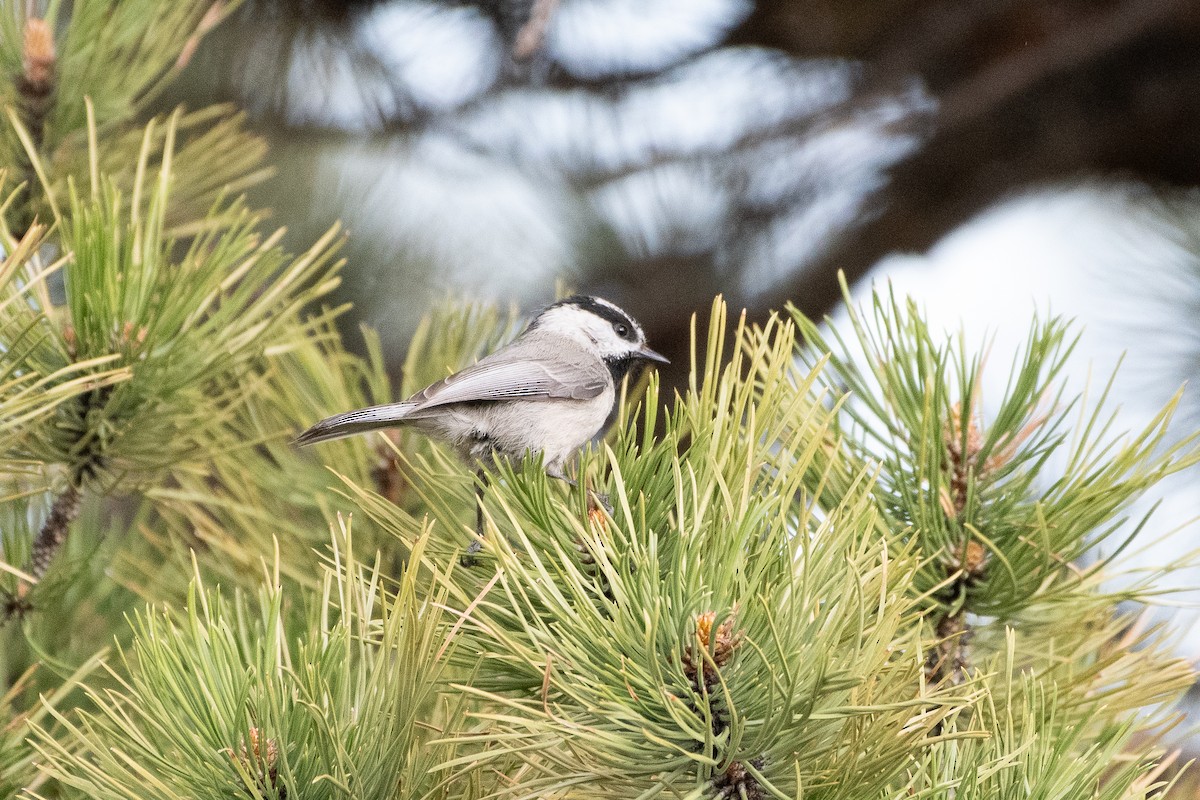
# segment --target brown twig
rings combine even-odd
[[[1154,2],[1132,1],[1107,5],[1101,10],[1073,18],[1041,41],[1020,49],[958,84],[942,96],[941,122],[947,126],[961,125],[988,113],[1011,98],[1027,90],[1036,83],[1095,59],[1177,19],[1191,4],[1185,0],[1158,0]]]
[[[376,487],[376,491],[394,505],[403,506],[411,486],[401,468],[400,461],[393,447],[381,442],[375,447],[376,463],[371,469],[371,476]],[[387,435],[393,445],[398,444],[398,435],[388,431]]]
[[[39,580],[44,576],[58,551],[66,540],[71,523],[78,515],[82,497],[79,487],[71,483],[54,501],[50,513],[35,538],[33,544],[30,559],[25,571]]]
[[[969,642],[971,635],[971,629],[965,618],[965,612],[960,611],[953,614],[948,614],[941,619],[936,627],[937,643],[927,654],[925,671],[927,681],[931,684],[940,684],[944,682],[957,686],[966,682],[969,665]]]
[[[176,61],[176,68],[181,69],[187,66],[197,51],[201,39],[224,18],[225,10],[225,4],[222,0],[218,0],[208,8],[198,24],[196,30],[186,41]]]
[[[551,19],[558,4],[558,0],[535,0],[528,19],[517,32],[513,47],[513,59],[520,61],[527,59],[536,53],[542,46]]]

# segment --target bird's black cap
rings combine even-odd
[[[581,295],[574,295],[558,301],[548,306],[546,310],[566,306],[573,306],[593,314],[605,320],[614,325],[623,324],[631,330],[641,330],[640,325],[619,308],[610,303],[591,296]]]

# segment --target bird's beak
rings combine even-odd
[[[669,359],[657,352],[644,346],[638,350],[636,354],[639,359],[665,364],[670,364]]]

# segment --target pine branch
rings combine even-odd
[[[55,230],[63,256],[51,269],[38,272],[40,227],[20,241],[0,289],[0,336],[8,335],[6,368],[17,380],[0,385],[0,407],[6,411],[0,432],[11,426],[11,437],[5,443],[4,459],[61,466],[73,488],[44,527],[32,564],[39,575],[63,538],[79,492],[110,494],[135,481],[152,481],[230,447],[213,434],[254,395],[245,377],[260,364],[269,347],[283,348],[310,335],[294,322],[301,309],[335,287],[337,264],[331,260],[338,233],[335,229],[300,257],[287,259],[278,246],[280,231],[262,240],[257,231],[258,219],[237,201],[213,208],[190,239],[176,240],[168,232],[177,115],[161,134],[155,121],[148,124],[135,168],[132,197],[127,201],[103,173],[94,173],[89,195],[72,190]],[[54,306],[44,288],[47,273],[56,270],[63,276],[67,304]]]
[[[163,535],[195,546],[191,570],[262,590],[224,600],[201,577],[180,610],[136,615],[133,647],[111,670],[121,690],[89,692],[90,709],[50,714],[60,729],[33,728],[46,774],[91,797],[354,796],[426,798],[619,796],[894,798],[1012,800],[1042,794],[1073,800],[1117,800],[1157,784],[1158,742],[1133,738],[1169,724],[1165,706],[1190,683],[1192,671],[1145,631],[1112,614],[1115,597],[1100,591],[1109,565],[1081,572],[1057,561],[1036,587],[996,585],[1013,569],[1038,563],[1021,551],[1107,521],[1121,499],[1175,464],[1152,461],[1156,427],[1124,446],[1076,445],[1083,474],[1119,496],[1116,501],[1071,478],[1061,507],[1043,502],[1057,528],[1034,538],[995,534],[1000,511],[1022,520],[1029,484],[1013,463],[1032,467],[1056,437],[1015,435],[1039,418],[1044,373],[1020,364],[1015,400],[988,425],[965,420],[963,384],[929,378],[953,374],[935,347],[906,350],[877,406],[909,397],[938,413],[901,402],[884,423],[922,435],[851,438],[842,422],[862,409],[823,392],[825,360],[809,370],[796,360],[796,327],[778,318],[759,329],[742,322],[726,340],[725,307],[717,303],[686,392],[665,408],[653,379],[639,408],[623,412],[606,445],[582,454],[578,478],[612,498],[612,513],[548,481],[535,464],[497,466],[483,505],[489,534],[473,569],[456,568],[475,509],[469,471],[434,444],[403,434],[387,446],[407,487],[400,506],[376,490],[374,442],[353,440],[329,447],[334,478],[284,444],[297,418],[391,395],[376,355],[360,364],[339,349],[327,315],[309,326],[290,316],[283,337],[239,376],[250,399],[223,419],[218,440],[245,444],[177,471],[146,506],[174,522]],[[439,324],[422,327],[410,357],[418,384],[511,334],[512,318],[475,306],[440,313]],[[337,530],[318,586],[311,573],[312,527],[321,516],[356,506],[386,533],[367,543],[384,551],[369,569],[358,560],[345,528]],[[968,614],[1007,601],[1001,622]],[[255,579],[253,559],[272,546],[277,554]],[[884,338],[894,345],[922,329],[915,323]],[[877,482],[868,456],[890,452]],[[340,479],[341,495],[314,486]],[[856,375],[834,359],[838,378]]]
[[[1107,390],[1085,408],[1079,398],[1064,397],[1059,376],[1074,343],[1061,320],[1034,321],[1025,347],[1015,361],[1006,393],[986,426],[980,422],[977,407],[983,360],[960,341],[940,338],[925,325],[911,300],[904,302],[890,295],[877,295],[869,312],[852,309],[846,337],[794,315],[813,351],[801,357],[814,364],[827,352],[832,353],[821,382],[825,391],[847,396],[840,419],[840,431],[858,460],[880,466],[877,496],[892,529],[910,529],[912,541],[927,558],[913,589],[929,599],[933,623],[960,611],[1002,619],[1019,614],[1027,604],[1082,588],[1082,571],[1072,563],[1119,530],[1120,516],[1136,497],[1160,479],[1200,461],[1196,435],[1166,447],[1164,434],[1178,400],[1172,402],[1145,429],[1127,435],[1112,430],[1113,418],[1104,410]],[[1066,463],[1064,475],[1048,475],[1051,455]],[[834,500],[841,490],[831,483],[825,489]]]
[[[0,83],[0,95],[13,109],[8,126],[0,126],[0,163],[17,167],[27,189],[8,221],[21,232],[37,217],[44,220],[61,212],[54,200],[67,192],[70,180],[103,171],[128,191],[135,179],[133,171],[121,174],[144,146],[142,129],[134,123],[182,66],[185,53],[239,2],[188,0],[164,4],[153,0],[91,0],[69,5],[69,13],[60,14],[62,4],[50,3],[46,19],[34,17],[17,8],[0,16],[0,62],[9,66],[10,81]],[[258,182],[270,173],[260,166],[266,150],[262,140],[245,132],[243,120],[229,107],[213,107],[185,114],[177,127],[183,143],[175,157],[181,168],[180,192],[169,216],[172,227],[189,225],[203,219],[217,200]],[[103,142],[103,152],[97,152],[96,141]]]
[[[457,744],[436,741],[439,727],[466,727],[465,706],[450,694],[443,674],[457,645],[455,630],[443,622],[442,591],[428,592],[413,569],[388,590],[378,569],[355,560],[348,526],[337,531],[324,574],[319,608],[306,619],[289,613],[277,583],[267,583],[254,599],[239,595],[230,602],[195,580],[185,609],[176,614],[155,609],[135,616],[135,643],[121,661],[122,692],[89,692],[90,708],[71,714],[50,710],[61,731],[33,724],[36,747],[54,778],[93,799],[112,800],[133,796],[171,800],[238,796],[327,798],[372,797],[423,800],[464,800],[489,795],[495,779],[481,774],[449,782],[434,769],[438,761],[455,757]],[[267,576],[277,575],[280,563],[273,563]],[[423,560],[420,542],[412,558]]]
[[[832,413],[808,396],[816,376],[795,370],[793,328],[777,320],[761,331],[740,324],[730,355],[720,341],[725,307],[717,304],[704,365],[694,365],[697,381],[667,414],[665,438],[656,439],[657,385],[651,380],[637,429],[622,418],[609,451],[583,456],[579,473],[611,497],[614,514],[595,513],[581,493],[559,493],[530,465],[518,472],[500,467],[487,505],[489,533],[475,569],[458,571],[448,588],[463,617],[467,640],[489,665],[461,689],[494,709],[483,713],[490,730],[458,739],[470,745],[495,742],[488,750],[456,760],[454,768],[475,768],[492,758],[517,757],[526,763],[528,776],[507,792],[513,796],[552,795],[573,786],[630,798],[652,791],[792,796],[800,786],[827,786],[835,773],[857,787],[882,787],[943,716],[965,699],[921,690],[917,662],[889,655],[914,649],[915,610],[896,589],[914,565],[859,534],[875,522],[867,481],[860,480],[855,498],[820,513],[800,501]],[[401,535],[413,525],[400,510],[353,486],[366,512]],[[459,516],[448,500],[428,505],[441,530]],[[454,559],[455,549],[439,549],[435,538],[430,554]],[[569,749],[558,747],[564,729],[572,731]],[[858,737],[871,737],[872,747],[861,748]],[[415,490],[443,495],[430,485]]]

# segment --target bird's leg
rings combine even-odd
[[[566,475],[562,468],[561,464],[552,463],[545,466],[545,472],[547,476],[563,481],[573,487],[577,486],[577,482]]]
[[[461,565],[465,567],[475,566],[475,555],[481,550],[484,533],[484,511],[483,507],[484,493],[488,483],[487,474],[482,468],[476,471],[475,495],[476,503],[476,521],[475,530],[476,538],[471,541],[460,561]]]
[[[476,520],[475,533],[481,538],[484,534],[484,511],[483,504],[485,491],[488,482],[486,473],[481,470],[476,473],[477,480],[475,489],[476,507]]]

